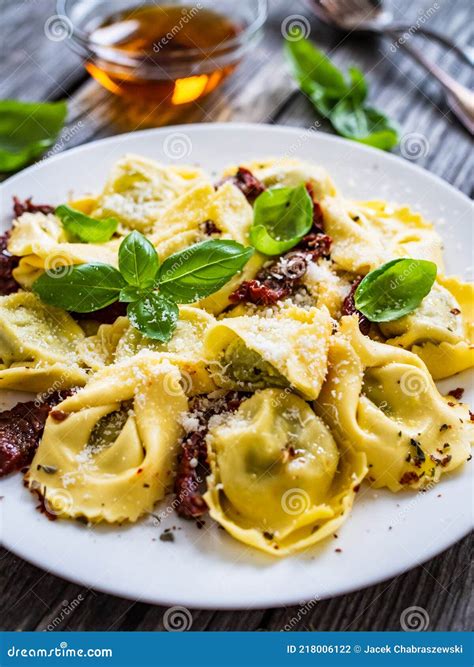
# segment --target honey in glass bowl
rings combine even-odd
[[[83,56],[86,69],[104,87],[116,94],[132,100],[148,101],[159,104],[165,103],[175,107],[198,100],[212,91],[233,71],[258,32],[266,17],[266,0],[252,0],[209,2],[201,1],[193,4],[149,2],[114,2],[115,13],[104,13],[104,5],[110,8],[112,3],[61,0],[57,5],[72,24],[71,45]]]

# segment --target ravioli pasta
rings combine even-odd
[[[440,475],[459,467],[469,456],[473,428],[467,407],[450,405],[451,400],[440,395],[424,363],[413,353],[372,340],[360,333],[356,317],[345,317],[341,320],[339,333],[331,338],[329,353],[329,368],[327,378],[315,404],[316,412],[330,427],[339,444],[365,453],[370,467],[370,480],[376,488],[387,487],[393,492],[406,487],[419,488],[439,479]]]
[[[70,238],[54,213],[26,212],[13,221],[7,250],[19,260],[12,272],[20,291],[0,298],[0,388],[40,393],[69,389],[71,394],[51,411],[26,478],[27,487],[40,498],[44,511],[62,518],[115,524],[134,522],[153,511],[154,505],[174,490],[168,506],[181,508],[181,516],[199,516],[205,511],[237,541],[272,556],[285,556],[307,549],[333,535],[348,518],[362,483],[389,493],[425,489],[469,461],[473,424],[467,405],[461,402],[463,378],[453,379],[454,395],[442,396],[434,381],[473,367],[473,286],[445,273],[441,238],[430,221],[408,207],[379,200],[355,201],[343,197],[324,168],[296,158],[267,157],[227,167],[217,178],[194,166],[169,166],[141,156],[126,155],[113,166],[101,191],[75,194],[69,206],[97,220],[113,216],[119,223],[109,242],[79,243]],[[33,282],[47,270],[71,271],[70,266],[101,262],[117,267],[120,243],[134,229],[150,239],[161,262],[174,253],[207,239],[227,239],[249,246],[255,203],[241,174],[257,189],[305,186],[313,201],[313,228],[282,256],[270,257],[258,252],[219,290],[193,304],[181,305],[174,335],[166,344],[143,335],[120,309],[99,311],[88,320],[42,302],[31,290]],[[354,308],[354,291],[359,281],[370,272],[397,258],[425,259],[437,264],[437,280],[418,306],[401,317],[363,327]]]
[[[166,361],[154,356],[142,356],[134,362],[127,361],[108,367],[96,374],[87,386],[58,405],[48,418],[42,440],[27,477],[29,487],[41,494],[49,512],[71,518],[83,517],[90,521],[120,522],[126,520],[135,521],[143,514],[151,511],[155,502],[161,499],[172,486],[179,438],[182,432],[177,416],[187,408],[187,400],[183,390],[179,388],[179,370]]]
[[[209,489],[205,497],[212,516],[235,537],[243,542],[266,552],[281,556],[309,546],[325,538],[340,526],[352,505],[357,488],[367,471],[364,454],[339,449],[329,429],[304,400],[292,394],[276,389],[264,389],[255,393],[253,397],[243,402],[236,414],[221,423],[218,418],[210,424],[209,439],[211,474],[208,481]]]

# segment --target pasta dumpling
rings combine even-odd
[[[325,232],[333,239],[331,257],[337,269],[363,275],[396,257],[411,257],[430,260],[436,263],[439,269],[443,271],[442,250],[442,242],[432,225],[424,220],[421,215],[414,213],[407,207],[392,208],[383,202],[351,202],[338,197],[327,196],[322,200],[321,207],[323,212]]]
[[[106,521],[110,523],[128,521],[134,522],[142,515],[151,510],[155,502],[162,498],[172,485],[179,440],[182,434],[179,417],[187,408],[187,399],[179,383],[179,370],[168,362],[151,355],[108,367],[97,373],[87,386],[58,405],[48,417],[43,437],[26,478],[29,488],[41,496],[49,512],[67,518],[81,517],[93,522]]]
[[[255,177],[261,181],[267,187],[295,187],[309,182],[312,186],[315,198],[319,200],[326,195],[336,195],[336,190],[335,186],[326,170],[319,166],[294,158],[268,158],[239,165],[249,169]],[[224,171],[224,176],[233,176],[239,167],[231,166]]]
[[[179,318],[176,329],[170,341],[165,343],[150,339],[144,336],[137,330],[131,326],[128,327],[118,342],[115,353],[116,361],[151,352],[167,359],[179,368],[181,372],[181,382],[189,396],[213,391],[217,388],[210,375],[204,354],[204,348],[203,343],[206,332],[215,322],[214,318],[203,310],[189,306],[181,306]]]
[[[439,480],[441,474],[455,469],[468,458],[472,436],[472,425],[467,407],[444,398],[440,395],[424,363],[411,352],[372,340],[360,333],[356,316],[341,318],[340,332],[331,338],[329,350],[329,372],[315,405],[316,413],[327,423],[340,446],[347,447],[366,453],[370,470],[368,478],[376,488],[387,487],[393,492],[407,487],[418,488]]]
[[[84,333],[68,313],[58,308],[46,305],[32,293],[19,292],[6,296],[0,297],[0,388],[34,392],[47,391],[52,385],[57,389],[86,384],[87,376],[85,370],[78,365],[77,345],[84,339]]]
[[[211,470],[205,499],[210,509],[210,515],[238,540],[273,555],[283,556],[316,543],[335,531],[344,520],[351,506],[358,486],[366,473],[365,455],[349,451],[340,452],[329,430],[304,400],[283,390],[265,389],[256,393],[241,404],[237,412],[223,420],[218,417],[211,421],[207,438]]]
[[[474,289],[472,285],[464,284],[454,278],[444,279],[451,288],[451,292],[441,284],[436,283],[417,309],[405,316],[393,321],[379,324],[379,328],[389,344],[409,349],[420,357],[426,364],[433,378],[439,379],[474,366],[474,349],[472,333],[472,311],[474,300]],[[457,292],[463,295],[463,309],[453,294]]]
[[[98,218],[115,217],[121,222],[124,230],[136,229],[140,231],[148,231],[160,218],[165,208],[188,189],[208,179],[200,169],[192,167],[163,165],[150,159],[134,155],[126,155],[115,164],[103,190],[97,201],[96,206],[91,215]]]
[[[268,318],[257,315],[232,317],[221,320],[208,330],[205,341],[205,354],[208,359],[212,359],[211,369],[213,378],[219,387],[241,390],[252,390],[268,387],[291,387],[310,401],[317,397],[326,373],[327,351],[332,328],[331,319],[326,309],[311,308],[306,310],[294,306],[283,310],[274,317]]]
[[[107,242],[99,244],[93,243],[70,243],[59,219],[52,214],[34,213],[25,213],[14,221],[8,245],[8,249],[10,253],[21,258],[18,266],[13,271],[13,277],[24,289],[29,289],[35,280],[45,271],[80,264],[92,262],[101,262],[116,266],[118,261],[118,250],[120,243],[120,239],[113,239]]]

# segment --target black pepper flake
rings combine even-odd
[[[412,438],[410,440],[410,445],[415,448],[416,455],[415,458],[415,465],[420,465],[425,462],[426,459],[425,454],[418,441]]]
[[[272,540],[274,536],[274,534],[270,532],[266,531],[262,533],[266,540]]]
[[[340,548],[336,548],[335,551],[337,553],[341,553],[342,551],[342,549]]]
[[[57,468],[54,466],[39,464],[37,465],[37,470],[39,471],[41,470],[47,474],[53,474],[57,472]]]
[[[458,387],[448,392],[448,395],[453,397],[454,398],[459,401],[462,397],[464,393],[464,388],[460,387]]]
[[[167,529],[162,533],[161,533],[159,537],[160,541],[167,542],[174,542],[175,537],[173,533],[168,529]]]
[[[442,432],[443,432],[451,428],[452,428],[452,426],[445,423],[441,425],[439,431]]]

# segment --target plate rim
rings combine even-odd
[[[472,205],[469,197],[439,176],[401,156],[396,155],[324,132],[296,126],[284,126],[265,123],[225,122],[215,123],[203,123],[181,124],[124,133],[99,139],[65,150],[58,154],[42,160],[5,179],[0,185],[0,193],[4,192],[5,186],[12,187],[17,180],[21,180],[38,171],[46,164],[50,165],[68,157],[93,150],[100,146],[149,135],[158,136],[175,132],[184,133],[209,132],[212,128],[234,131],[256,130],[270,134],[303,135],[311,135],[318,141],[329,144],[334,143],[349,146],[352,151],[365,153],[378,159],[387,160],[409,171],[413,171],[422,178],[433,181],[452,196],[456,196],[462,205]],[[138,597],[140,601],[150,604],[162,606],[182,604],[191,609],[214,609],[218,610],[261,609],[278,606],[288,606],[301,603],[301,596],[282,593],[278,594],[278,587],[273,596],[259,593],[258,601],[248,600],[245,604],[237,602],[224,602],[206,598],[198,603],[194,600],[188,604],[181,593],[178,604],[175,599],[155,595]],[[412,561],[411,565],[396,566],[397,561],[380,577],[368,574],[352,586],[345,586],[340,590],[334,587],[330,593],[318,595],[317,600],[326,599],[349,594],[389,580],[425,563],[448,549],[469,534],[470,530],[467,523],[464,529],[453,532],[453,536],[442,544],[441,549],[437,543],[418,561]],[[83,586],[88,586],[80,578],[64,572],[65,568],[59,565],[51,569],[46,569],[40,558],[33,553],[24,553],[24,549],[19,545],[17,550],[7,545],[8,540],[0,532],[0,542],[4,547],[33,565],[65,580]],[[95,585],[91,587],[95,590],[126,599],[136,599],[132,592],[118,582],[118,587],[113,584]],[[177,163],[185,164],[186,160],[170,160],[170,164]]]

